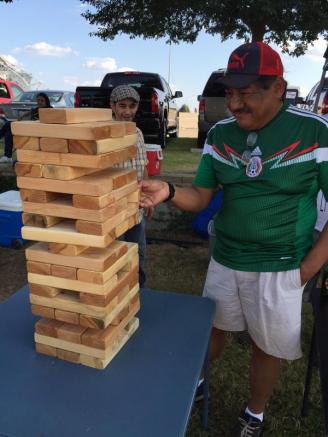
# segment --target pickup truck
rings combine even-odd
[[[11,102],[13,98],[17,97],[24,91],[20,86],[20,85],[14,82],[1,79],[0,80],[0,104],[6,104]]]
[[[100,87],[85,87],[80,86],[76,88],[75,97],[75,107],[94,107],[105,108],[110,106],[110,95],[112,91],[116,86],[125,84],[134,87],[140,95],[140,101],[138,110],[135,119],[137,125],[142,131],[146,141],[159,144],[165,149],[167,133],[171,136],[177,136],[177,117],[178,113],[176,104],[174,99],[182,96],[182,91],[177,91],[173,94],[168,84],[164,78],[158,74],[154,73],[131,71],[126,72],[110,73],[106,74],[101,83]]]

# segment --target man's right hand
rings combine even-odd
[[[141,191],[140,207],[145,208],[149,207],[154,206],[164,201],[168,198],[169,194],[169,188],[167,183],[163,181],[159,180],[153,180],[155,179],[150,180],[144,180],[139,183],[139,187]]]

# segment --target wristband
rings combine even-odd
[[[163,201],[166,202],[167,202],[171,200],[175,195],[175,188],[173,184],[169,182],[167,182],[169,190],[169,194],[167,198]]]

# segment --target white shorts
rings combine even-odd
[[[216,305],[216,312],[214,320],[214,327],[226,331],[240,331],[247,330],[257,346],[266,353],[275,357],[290,360],[299,359],[302,355],[300,340],[302,295],[304,286],[301,285],[300,270],[296,269],[282,272],[245,272],[230,269],[218,263],[212,258],[209,265],[203,295],[215,301]]]

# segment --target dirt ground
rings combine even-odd
[[[4,247],[0,247],[0,303],[20,288],[27,282],[26,266],[25,253],[25,248],[19,249],[13,249]]]

